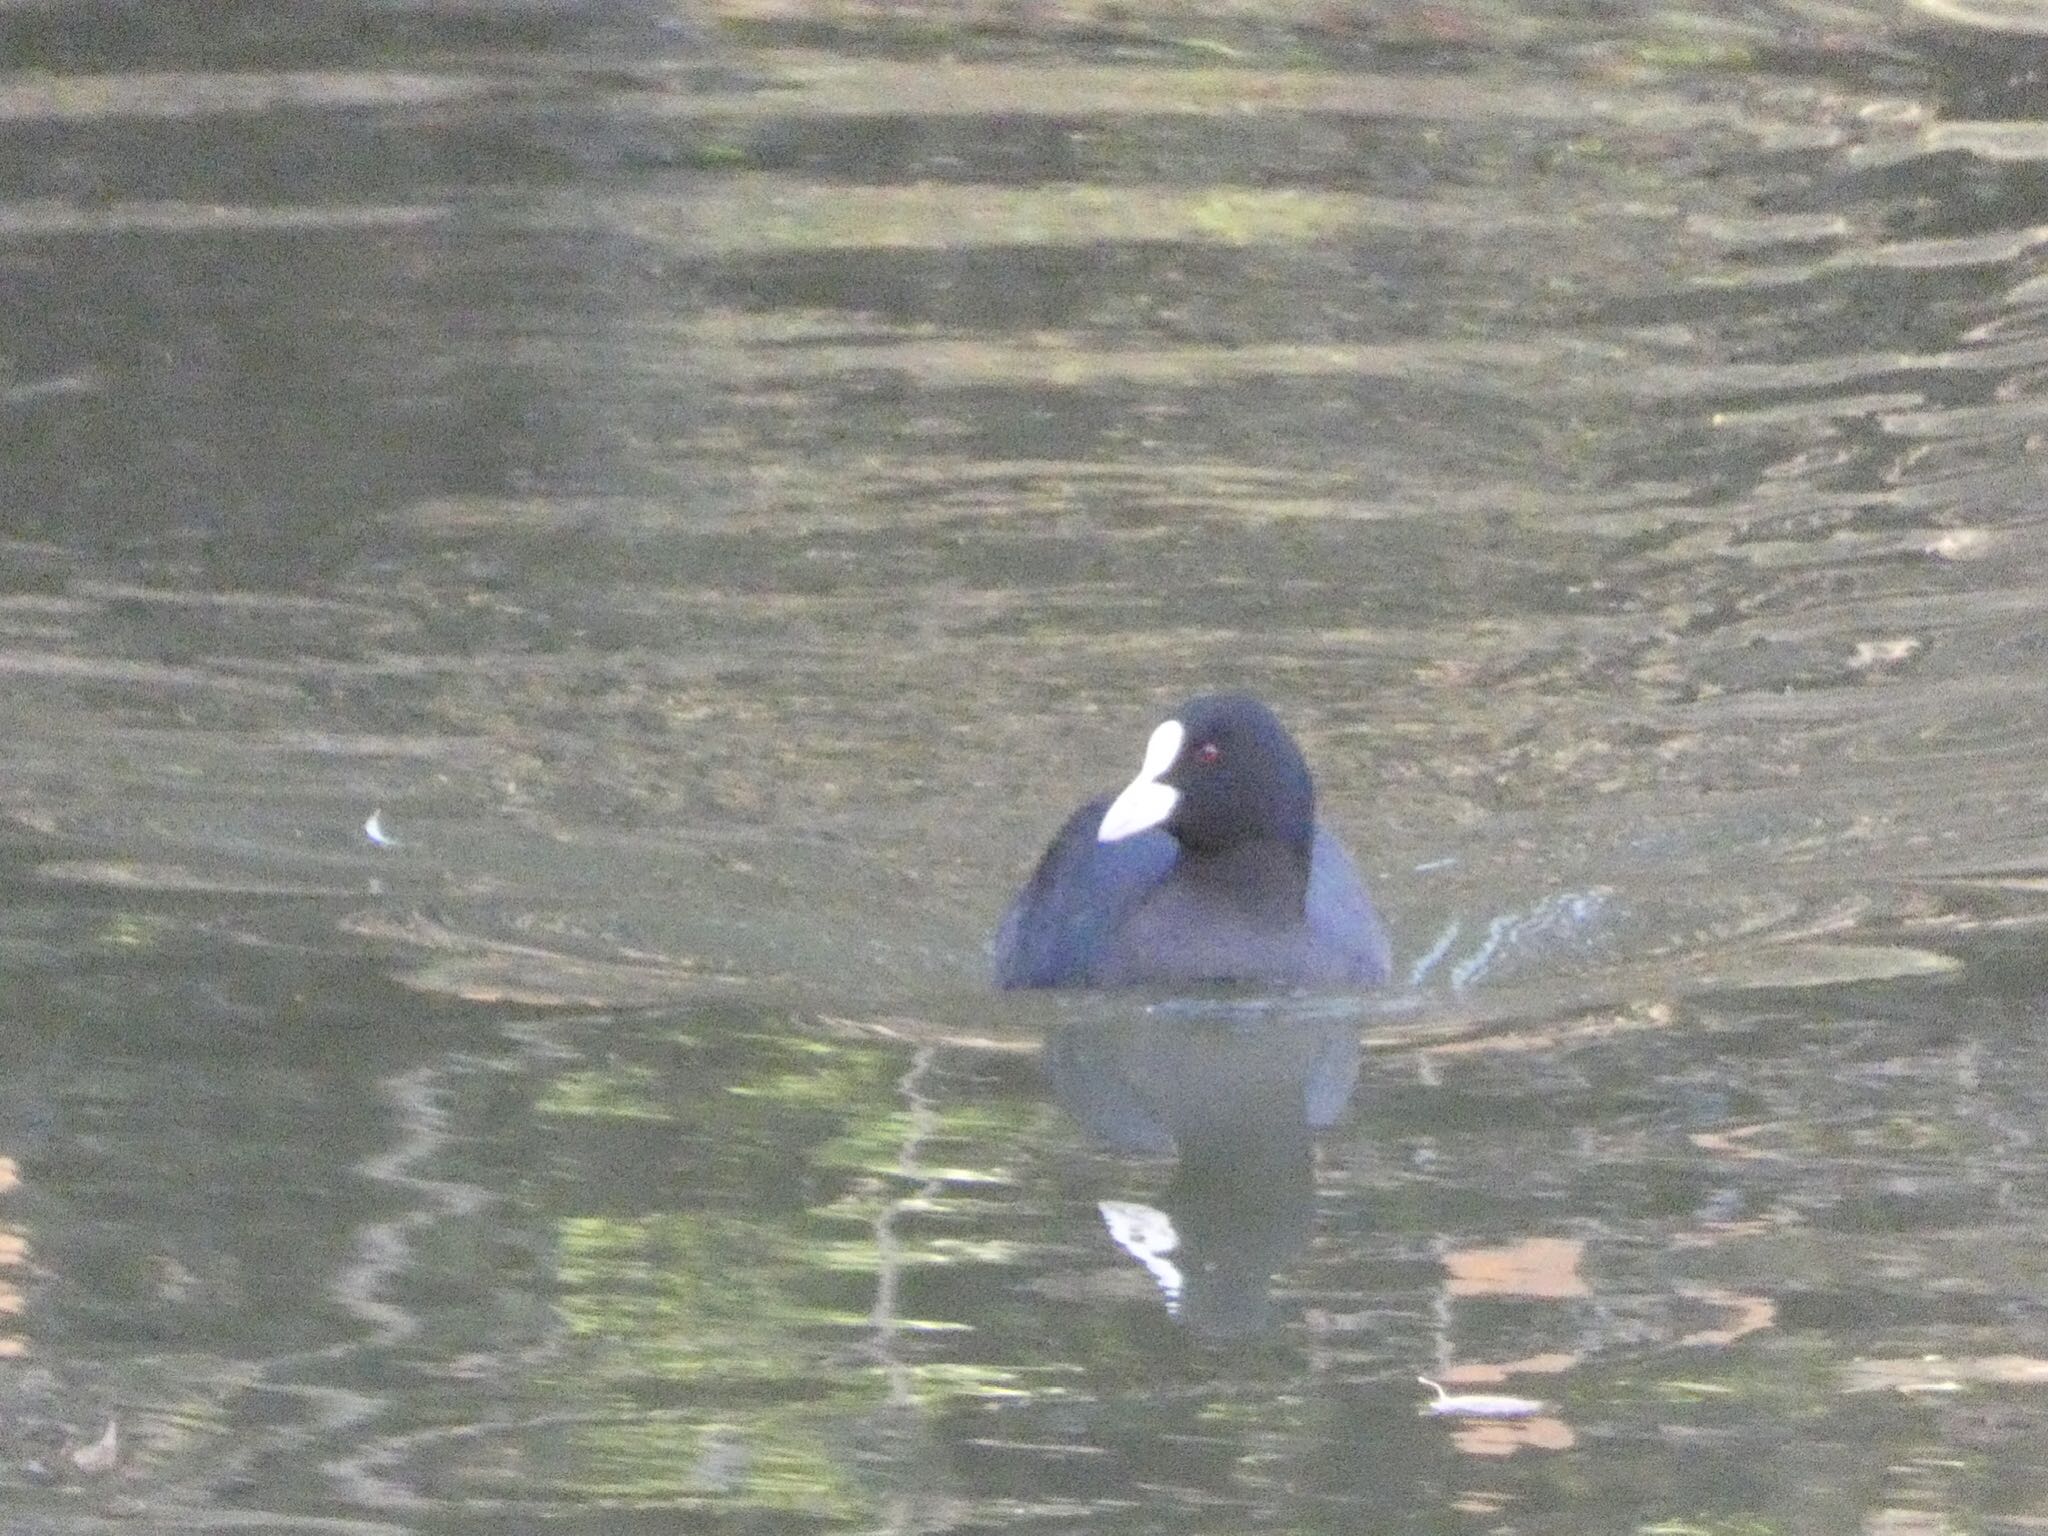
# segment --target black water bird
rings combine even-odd
[[[1090,801],[1069,817],[1003,918],[994,943],[994,978],[999,988],[1100,987],[1227,982],[1293,987],[1377,986],[1389,977],[1389,950],[1386,932],[1350,858],[1332,833],[1316,825],[1313,782],[1298,746],[1269,708],[1247,694],[1196,697],[1151,733],[1138,775],[1119,794]]]

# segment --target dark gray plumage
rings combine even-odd
[[[1153,733],[1140,774],[1120,795],[1090,801],[1068,819],[1002,920],[994,945],[994,977],[999,988],[1090,987],[1219,982],[1296,986],[1375,986],[1386,982],[1390,965],[1386,932],[1349,856],[1333,835],[1315,824],[1313,783],[1297,745],[1266,705],[1244,694],[1195,698]]]

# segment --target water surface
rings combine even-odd
[[[1928,1],[1564,15],[1493,6],[1274,11],[332,5],[237,22],[168,6],[129,26],[20,6],[0,46],[0,422],[0,976],[0,1529],[328,1530],[2034,1530],[2047,1515],[2041,924],[2048,881],[2041,455],[2048,107],[2031,11]],[[1402,984],[1378,997],[1243,1001],[992,996],[982,947],[1006,896],[1073,801],[1121,783],[1161,715],[1210,686],[1255,688],[1294,725],[1394,927]],[[1514,1416],[1432,1415],[1418,1378],[1529,1402]]]

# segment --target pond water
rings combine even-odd
[[[358,3],[279,8],[9,6],[0,34],[0,988],[0,1531],[1214,1531],[2035,1532],[2047,1527],[2048,703],[2048,15],[2032,4],[1795,0],[1686,7],[713,1],[698,7]],[[1073,802],[1124,782],[1151,727],[1191,692],[1253,688],[1293,726],[1394,930],[1399,983],[1367,998],[994,995],[984,945],[1006,898]]]

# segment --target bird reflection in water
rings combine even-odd
[[[1045,1058],[1055,1100],[1097,1138],[1120,1154],[1177,1157],[1176,1169],[1156,1205],[1109,1199],[1099,1204],[1111,1237],[1151,1273],[1171,1313],[1199,1338],[1215,1341],[1244,1337],[1270,1325],[1272,1279],[1307,1244],[1314,1215],[1313,1136],[1342,1116],[1360,1069],[1360,1022],[1349,1006],[1340,1017],[1306,1015],[1299,1006],[1227,1001],[1174,1001],[1133,1013],[1064,1022],[1048,1038]]]

